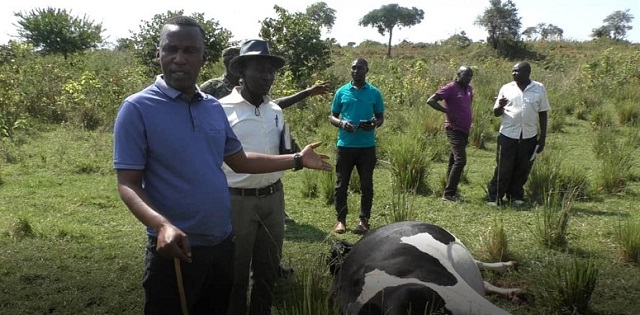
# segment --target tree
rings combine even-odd
[[[375,27],[381,35],[389,34],[387,57],[391,57],[391,46],[394,27],[408,27],[419,24],[424,18],[424,11],[415,7],[410,8],[401,7],[397,4],[388,4],[383,6],[368,13],[359,21],[359,25],[367,27],[368,26]]]
[[[324,2],[317,2],[307,7],[306,12],[310,19],[314,21],[320,25],[326,27],[330,31],[334,25],[336,17],[335,16],[336,10],[331,8]]]
[[[615,40],[623,40],[626,36],[627,31],[632,29],[631,23],[635,17],[629,12],[630,10],[628,9],[624,11],[618,10],[607,16],[603,21],[605,24],[598,28],[592,30],[591,37],[596,38],[609,38]]]
[[[104,40],[102,36],[103,29],[101,23],[96,23],[85,16],[82,18],[72,16],[70,10],[49,8],[37,8],[27,12],[18,12],[13,15],[19,18],[17,25],[18,37],[31,44],[38,50],[46,54],[53,54],[58,53],[63,55],[65,59],[70,54],[98,47]]]
[[[460,33],[457,33],[451,36],[447,39],[441,42],[442,45],[458,47],[464,48],[469,46],[474,42],[467,36],[465,31],[461,31]]]
[[[495,49],[500,49],[500,46],[509,47],[514,43],[519,42],[519,37],[521,25],[520,18],[517,13],[517,9],[514,3],[510,0],[505,1],[504,3],[500,0],[490,0],[490,7],[485,10],[483,14],[476,19],[475,24],[480,26],[486,29],[488,33],[487,42]]]
[[[538,25],[531,27],[526,28],[522,33],[522,37],[523,36],[530,40],[538,40],[536,39],[545,40],[561,40],[563,36],[563,30],[559,27],[552,24],[540,23]]]
[[[286,61],[286,69],[290,71],[294,79],[299,83],[313,74],[328,68],[332,65],[331,56],[331,48],[335,40],[321,40],[321,24],[313,19],[305,13],[298,12],[291,13],[275,4],[274,9],[279,17],[275,18],[267,18],[261,22],[261,27],[259,36],[268,42],[274,53],[283,57]]]
[[[143,21],[139,28],[139,32],[133,32],[131,37],[134,47],[134,55],[142,65],[147,66],[151,75],[160,73],[160,66],[157,61],[156,54],[159,43],[162,27],[169,18],[176,16],[183,15],[184,10],[168,11],[162,14],[155,14],[150,21]],[[194,13],[190,16],[195,19],[205,31],[205,54],[209,62],[218,62],[221,56],[222,50],[231,45],[230,40],[232,36],[231,32],[221,27],[218,21],[212,19],[206,20],[203,13]],[[125,40],[119,40],[119,43],[126,44]]]
[[[544,25],[544,23],[540,23],[545,26],[540,28],[540,35],[542,40],[561,40],[563,36],[563,29],[559,27],[552,24]]]
[[[528,40],[532,40],[534,41],[538,39],[539,32],[537,26],[530,26],[532,27],[528,27],[522,32],[522,36],[526,38]]]

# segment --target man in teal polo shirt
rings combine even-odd
[[[353,232],[357,234],[365,234],[369,229],[369,221],[373,198],[373,171],[377,161],[376,148],[375,129],[381,126],[384,121],[384,103],[380,91],[374,86],[366,81],[366,75],[369,71],[367,59],[359,58],[351,62],[351,73],[352,81],[339,88],[336,92],[332,103],[330,121],[332,125],[338,127],[336,170],[336,185],[334,195],[334,203],[337,214],[337,223],[334,231],[339,234],[346,232],[347,200],[347,191],[352,171],[356,168],[360,177],[361,203],[359,216],[360,220]]]

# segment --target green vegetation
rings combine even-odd
[[[576,311],[598,314],[636,314],[640,297],[640,269],[636,263],[620,259],[627,251],[637,256],[637,227],[622,228],[620,222],[639,222],[640,169],[634,157],[640,148],[637,109],[640,82],[638,46],[616,41],[599,40],[590,42],[535,42],[526,45],[534,53],[532,78],[546,84],[552,108],[547,149],[536,158],[525,206],[488,207],[485,203],[485,188],[495,167],[495,141],[499,119],[489,114],[498,87],[509,81],[514,60],[504,59],[484,44],[473,43],[465,47],[405,43],[394,48],[395,59],[386,58],[387,46],[371,43],[354,47],[332,47],[331,67],[312,74],[311,80],[330,79],[335,88],[348,81],[350,61],[362,55],[370,61],[369,80],[381,89],[387,105],[386,123],[378,132],[380,164],[375,173],[375,192],[371,223],[375,227],[400,219],[412,219],[437,224],[456,234],[477,257],[497,257],[505,252],[507,236],[509,258],[519,262],[520,270],[503,275],[485,274],[486,279],[497,285],[523,288],[534,295],[525,305],[492,298],[493,302],[515,314],[558,314],[572,302]],[[113,119],[123,98],[151,83],[153,79],[129,50],[102,50],[64,57],[34,53],[32,46],[14,42],[0,46],[0,263],[0,309],[6,314],[138,314],[142,312],[141,275],[145,240],[144,229],[119,199],[111,166]],[[331,241],[339,238],[355,243],[357,234],[334,235],[335,213],[331,204],[334,176],[305,170],[285,174],[287,212],[298,222],[287,226],[283,261],[296,269],[295,276],[277,291],[276,314],[336,314],[330,303],[331,278],[323,262]],[[468,147],[468,162],[461,190],[463,203],[442,202],[439,192],[448,154],[441,114],[427,107],[425,98],[454,77],[455,69],[462,64],[474,67],[474,143]],[[315,97],[284,111],[298,143],[324,141],[321,151],[334,157],[336,129],[327,123],[331,95]],[[534,233],[548,209],[549,235],[562,235],[560,246],[544,247]],[[290,72],[281,72],[271,93],[277,98],[299,89]],[[355,227],[359,193],[350,190],[348,228]],[[555,273],[558,263],[590,261],[570,268],[565,278]],[[208,64],[200,82],[222,71],[219,63]],[[575,300],[565,298],[589,293],[590,299]],[[571,220],[551,216],[565,211]],[[543,279],[555,279],[565,284],[549,282]],[[421,180],[428,189],[419,190]],[[602,174],[612,175],[606,182]]]

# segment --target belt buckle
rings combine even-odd
[[[275,193],[275,183],[274,185],[270,185],[269,188],[269,195],[271,195]]]

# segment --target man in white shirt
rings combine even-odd
[[[497,142],[497,164],[493,177],[488,186],[488,205],[497,205],[501,203],[504,196],[516,205],[522,205],[524,201],[524,187],[533,163],[532,155],[543,151],[545,146],[547,126],[547,114],[550,108],[545,87],[542,83],[530,79],[531,67],[528,62],[518,62],[512,69],[513,81],[502,86],[493,108],[495,117],[503,116]]]
[[[230,303],[230,315],[245,315],[250,271],[252,271],[253,286],[251,291],[249,314],[269,314],[273,297],[273,290],[279,266],[284,236],[284,196],[281,178],[285,172],[276,172],[256,175],[236,173],[224,165],[231,198],[235,251],[234,279]],[[285,122],[282,110],[268,95],[275,78],[275,72],[285,64],[284,59],[270,54],[267,43],[262,40],[249,40],[241,46],[239,55],[230,61],[229,70],[242,79],[242,85],[234,88],[229,95],[220,100],[231,127],[247,152],[258,152],[268,154],[279,154],[281,134]],[[297,164],[295,170],[300,169]]]

